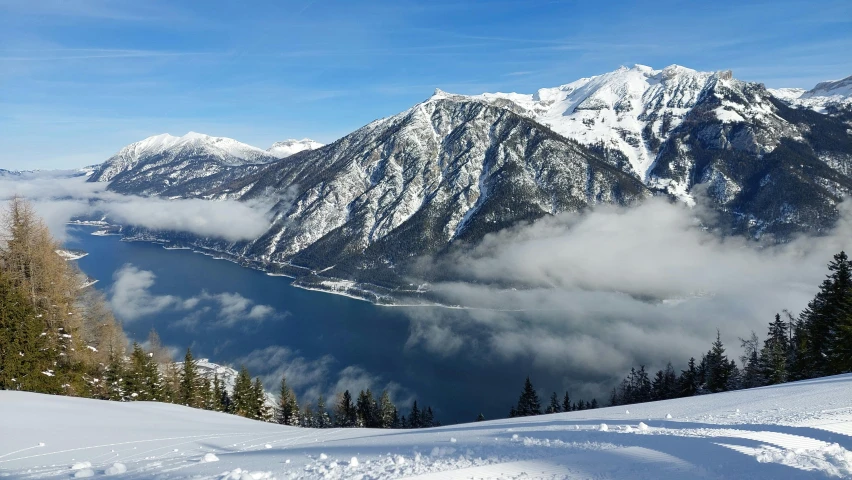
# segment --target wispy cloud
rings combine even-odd
[[[312,359],[307,358],[298,351],[282,346],[269,346],[252,352],[236,360],[234,364],[246,366],[250,371],[259,375],[267,390],[276,391],[280,384],[282,377],[286,377],[288,385],[295,390],[302,403],[315,403],[320,394],[324,396],[328,410],[332,410],[336,395],[348,389],[354,398],[362,390],[371,389],[376,399],[383,390],[387,390],[392,400],[401,408],[410,405],[414,397],[413,393],[398,383],[385,381],[381,376],[372,373],[357,364],[339,367],[334,357],[327,355]]]
[[[205,316],[211,316],[217,320],[204,325],[207,328],[226,328],[255,325],[269,319],[281,319],[287,316],[287,311],[279,314],[271,306],[260,304],[235,292],[224,292],[212,294],[205,291],[191,297],[181,297],[173,295],[155,294],[152,290],[155,285],[156,274],[148,270],[144,270],[128,263],[114,273],[112,286],[109,291],[109,299],[116,316],[127,323],[141,318],[165,312],[188,312],[187,316],[173,325],[193,330]]]
[[[102,49],[88,49],[58,48],[56,49],[32,50],[0,50],[0,61],[19,62],[45,62],[81,60],[118,59],[149,58],[175,58],[195,56],[222,56],[233,55],[233,52],[192,52],[170,51],[142,50]]]

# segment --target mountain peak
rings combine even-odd
[[[284,158],[299,152],[306,150],[315,150],[325,145],[323,144],[307,138],[304,138],[300,140],[292,139],[276,142],[268,149],[266,151],[274,156],[278,158]]]

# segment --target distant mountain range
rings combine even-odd
[[[373,122],[325,147],[308,140],[281,142],[266,151],[231,140],[191,133],[183,137],[156,136],[128,146],[97,168],[89,180],[109,182],[109,190],[132,194],[243,200],[276,199],[270,229],[254,241],[233,243],[166,232],[123,231],[214,250],[255,265],[297,277],[297,286],[340,291],[377,302],[390,301],[417,292],[420,279],[413,262],[421,255],[440,255],[505,227],[562,212],[580,211],[599,204],[631,205],[658,194],[692,205],[699,194],[720,213],[717,227],[728,233],[781,240],[796,232],[820,233],[835,224],[838,203],[852,190],[852,77],[818,84],[814,89],[767,89],[761,84],[736,80],[730,71],[700,72],[676,65],[660,70],[638,65],[528,94],[492,93],[469,96],[436,91],[432,97],[399,114]]]

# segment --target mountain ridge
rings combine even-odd
[[[295,285],[321,289],[342,288],[354,295],[377,301],[373,292],[419,291],[415,259],[444,253],[507,227],[564,212],[581,212],[598,205],[630,206],[656,194],[692,205],[698,192],[718,215],[721,232],[782,241],[797,232],[819,233],[831,227],[837,216],[837,205],[852,189],[852,136],[842,102],[838,111],[797,103],[801,92],[767,90],[762,84],[737,80],[730,71],[700,72],[676,65],[659,70],[639,65],[529,94],[454,95],[437,89],[431,97],[400,113],[370,123],[327,145],[263,163],[223,164],[206,159],[207,175],[194,175],[192,156],[146,166],[143,176],[134,166],[111,180],[108,188],[119,192],[171,197],[273,201],[269,231],[252,241],[231,243],[160,232],[163,238],[217,251],[297,278]]]

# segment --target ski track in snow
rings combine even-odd
[[[628,478],[665,479],[773,479],[852,478],[852,374],[758,389],[636,405],[534,417],[498,420],[415,431],[352,429],[302,429],[246,420],[238,417],[177,406],[144,402],[120,403],[17,392],[0,391],[0,478],[20,479],[116,476],[120,478],[280,479],[291,478],[403,478],[440,479],[499,478],[606,479]]]

